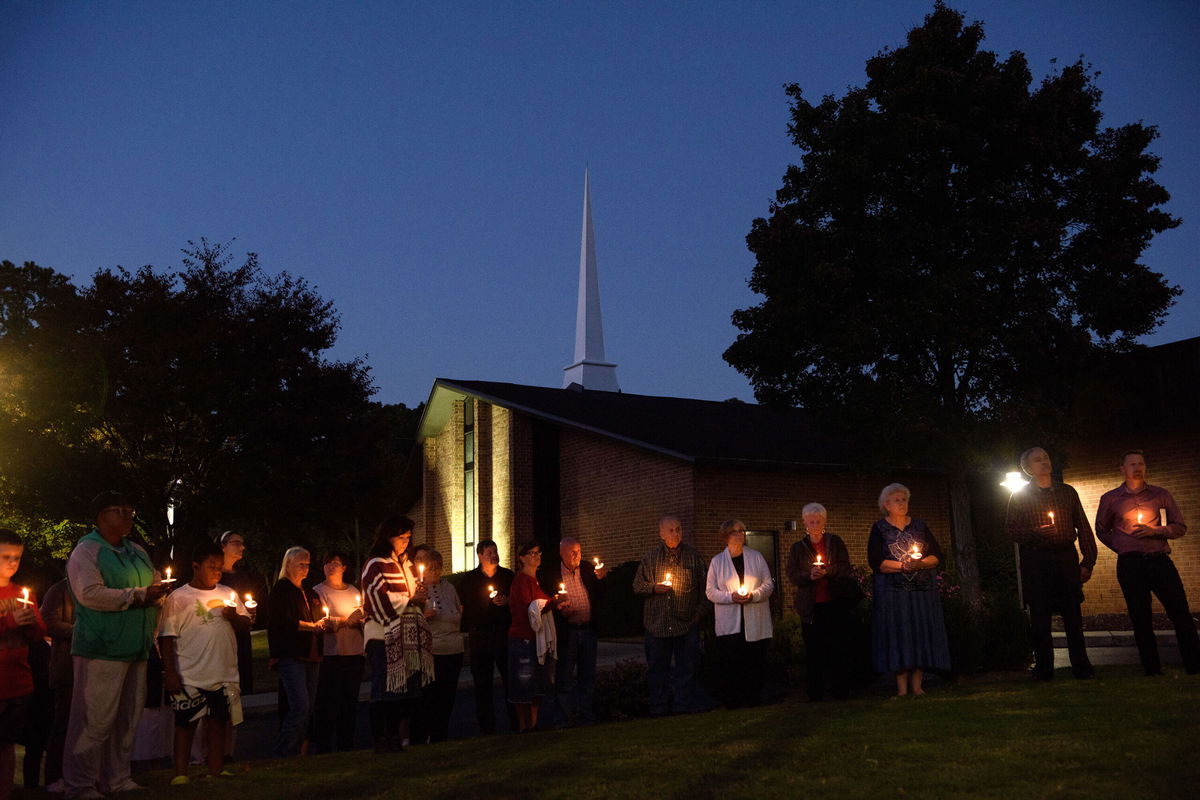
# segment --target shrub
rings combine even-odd
[[[648,693],[646,679],[646,666],[643,661],[636,659],[623,659],[611,666],[597,671],[593,703],[595,716],[599,721],[626,719],[646,715],[648,711]]]

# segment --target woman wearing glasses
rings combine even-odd
[[[519,734],[536,729],[541,699],[551,690],[555,666],[556,650],[553,618],[546,615],[556,607],[567,609],[565,595],[548,596],[539,586],[536,575],[541,559],[541,549],[536,541],[529,541],[520,546],[518,553],[519,568],[510,589],[510,606],[512,610],[512,621],[508,635],[509,702],[516,708]]]

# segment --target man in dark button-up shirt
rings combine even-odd
[[[660,542],[642,558],[633,582],[633,592],[646,597],[644,608],[645,643],[651,716],[663,716],[671,710],[668,687],[669,679],[674,678],[674,711],[685,713],[697,710],[696,693],[696,674],[699,664],[699,619],[702,609],[707,568],[697,551],[683,541],[681,523],[676,517],[661,518],[659,525]],[[674,657],[674,674],[670,669]]]
[[[1102,542],[1118,554],[1117,577],[1126,601],[1142,665],[1147,675],[1162,675],[1161,665],[1152,623],[1151,591],[1157,596],[1175,627],[1177,641],[1186,671],[1190,674],[1200,673],[1200,642],[1182,582],[1170,555],[1169,540],[1182,537],[1187,529],[1182,515],[1170,492],[1145,482],[1146,463],[1142,451],[1134,450],[1122,455],[1119,467],[1125,483],[1101,497],[1096,519],[1096,531]]]
[[[470,648],[470,666],[473,680],[477,719],[483,734],[495,733],[495,712],[493,696],[494,674],[499,671],[506,698],[508,691],[507,634],[511,621],[508,597],[514,576],[512,571],[499,566],[498,547],[492,539],[479,541],[476,548],[480,565],[463,576],[457,588],[462,608],[461,628],[468,636]],[[512,704],[504,702],[511,730],[517,730],[515,711]]]
[[[1097,545],[1076,491],[1071,485],[1052,480],[1052,460],[1043,448],[1033,447],[1021,455],[1021,467],[1033,480],[1034,484],[1014,493],[1010,499],[1006,516],[1006,529],[1010,538],[1019,545],[1022,586],[1030,614],[1031,636],[1035,654],[1034,678],[1049,681],[1053,676],[1053,650],[1050,615],[1056,608],[1062,616],[1073,674],[1078,678],[1090,678],[1095,674],[1086,651],[1080,606],[1083,599],[1082,584],[1089,580],[1097,557]]]

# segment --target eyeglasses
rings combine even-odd
[[[124,517],[133,517],[136,512],[134,508],[130,506],[112,506],[102,509],[102,513],[114,513]]]

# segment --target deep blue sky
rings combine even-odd
[[[100,266],[178,266],[180,247],[202,236],[260,254],[265,269],[302,275],[339,308],[343,327],[335,357],[367,356],[383,402],[418,403],[438,376],[557,386],[572,354],[583,173],[590,167],[607,348],[625,391],[716,399],[753,397],[747,382],[720,358],[735,335],[728,315],[756,301],[745,285],[753,263],[743,240],[754,218],[762,215],[797,152],[788,140],[785,83],[797,81],[811,98],[864,83],[864,61],[921,23],[932,1],[479,3],[70,2],[10,0],[0,4],[0,257],[49,265],[82,281]],[[1026,52],[1035,78],[1082,55],[1100,71],[1107,125],[1142,120],[1160,126],[1161,183],[1173,194],[1169,209],[1184,225],[1159,237],[1143,259],[1187,292],[1150,344],[1200,335],[1200,143],[1200,5],[1192,0],[961,0],[950,4],[986,24],[988,49]]]

